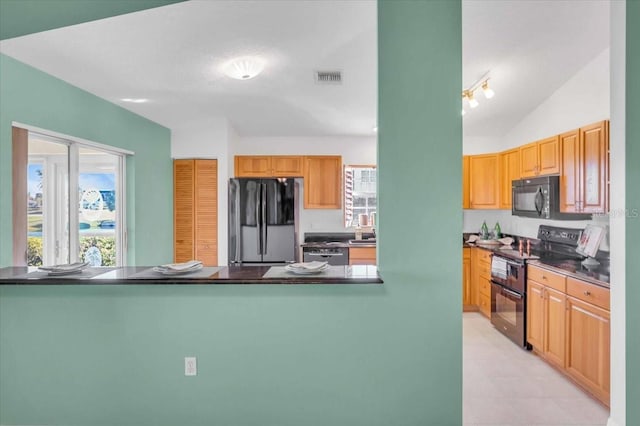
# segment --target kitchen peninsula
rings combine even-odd
[[[85,276],[68,275],[64,276],[48,276],[35,268],[21,267],[8,267],[0,269],[0,285],[145,285],[150,284],[157,285],[206,285],[271,284],[383,284],[376,266],[370,265],[354,265],[352,266],[331,266],[321,273],[312,275],[297,275],[286,272],[282,266],[238,266],[207,268],[202,269],[209,274],[196,274],[167,276],[152,272],[150,267],[134,267],[104,268],[104,272],[97,268],[89,268]]]

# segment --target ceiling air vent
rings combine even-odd
[[[342,76],[340,71],[315,71],[315,77],[316,83],[321,84],[342,84]]]

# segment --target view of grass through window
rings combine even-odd
[[[68,214],[69,209],[67,189],[69,185],[66,152],[62,153],[30,156],[27,172],[28,182],[28,208],[27,265],[32,266],[69,262],[71,257],[68,253],[70,236]],[[77,209],[79,229],[78,252],[79,260],[88,262],[93,266],[116,266],[116,225],[117,221],[116,206],[116,173],[108,167],[84,162],[81,166],[78,176],[78,198],[79,204]],[[106,169],[96,173],[95,169]]]

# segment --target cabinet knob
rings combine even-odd
[[[584,291],[584,295],[586,296],[590,296],[591,294],[591,292],[589,291]]]
[[[547,280],[547,277],[543,275],[542,276],[541,278],[544,280]]]

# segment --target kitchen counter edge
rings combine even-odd
[[[151,267],[121,267],[109,271],[110,278],[101,278],[99,277],[81,279],[70,277],[21,278],[19,277],[28,272],[27,267],[12,267],[0,268],[0,286],[5,285],[250,285],[271,284],[289,285],[312,284],[384,284],[375,266],[365,266],[359,265],[345,267],[345,275],[341,277],[330,277],[319,275],[293,275],[285,277],[271,278],[263,278],[264,274],[269,270],[270,266],[237,266],[225,267],[206,278],[190,278],[186,276],[172,276],[153,278],[136,278],[132,276]]]

